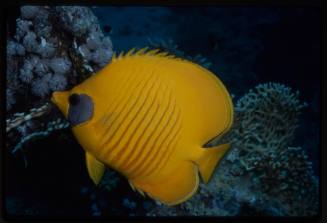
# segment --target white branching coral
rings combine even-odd
[[[248,191],[249,198],[253,195],[255,200],[261,197],[266,197],[266,203],[270,202],[270,208],[279,211],[274,215],[314,215],[317,210],[317,180],[314,176],[312,169],[312,163],[308,162],[308,157],[305,150],[300,147],[292,147],[293,140],[298,123],[301,110],[308,104],[300,102],[299,97],[299,92],[292,92],[292,89],[281,84],[273,83],[268,83],[259,85],[237,101],[235,108],[235,122],[231,132],[225,139],[232,142],[232,147],[230,152],[226,158],[226,167],[225,171],[230,173],[227,177],[237,179],[231,185],[244,185],[256,192],[252,194]],[[295,199],[298,203],[307,203],[311,202],[310,205],[300,207],[294,211],[295,204],[294,204]],[[315,198],[309,200],[307,194],[313,194]],[[267,205],[256,205],[259,207],[267,207]],[[219,176],[223,182],[224,177]],[[255,194],[262,194],[256,197]],[[271,212],[273,210],[264,210]],[[249,199],[247,202],[252,203]]]
[[[266,153],[272,151],[284,149],[293,141],[295,130],[298,124],[298,118],[302,109],[308,104],[299,102],[299,92],[293,93],[290,87],[276,83],[268,83],[266,84],[259,84],[254,90],[250,90],[247,94],[238,100],[235,106],[235,114],[234,126],[228,138],[232,141],[233,147],[244,153],[251,152]]]

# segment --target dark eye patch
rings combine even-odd
[[[75,94],[70,95],[69,100],[69,104],[72,105],[77,105],[80,101],[80,96],[79,95],[74,93]]]
[[[93,115],[94,106],[93,101],[91,97],[85,94],[71,94],[69,98],[69,99],[68,120],[73,127],[77,125],[85,122],[91,119]]]

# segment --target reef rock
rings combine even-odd
[[[20,17],[16,19],[16,31],[7,40],[7,88],[6,92],[7,100],[7,111],[16,112],[21,109],[14,105],[19,104],[21,108],[34,107],[49,99],[51,92],[58,90],[65,90],[77,84],[107,64],[110,60],[113,53],[112,48],[112,44],[109,36],[104,36],[97,19],[90,8],[86,7],[68,6],[46,7],[48,6],[22,6],[20,9],[21,13]]]

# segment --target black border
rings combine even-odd
[[[326,111],[326,100],[327,88],[325,84],[327,79],[324,74],[326,70],[326,64],[323,57],[323,52],[326,52],[326,45],[322,41],[327,38],[326,25],[323,23],[327,16],[323,13],[327,11],[323,7],[322,1],[316,0],[277,0],[273,1],[265,0],[204,0],[151,0],[136,1],[134,0],[114,0],[100,1],[96,0],[90,1],[81,0],[77,1],[34,1],[21,1],[12,0],[3,7],[1,7],[0,20],[1,34],[0,38],[1,46],[1,60],[0,67],[1,71],[0,80],[0,97],[1,107],[0,111],[1,127],[0,131],[1,139],[0,169],[2,174],[5,166],[3,158],[5,146],[5,99],[6,79],[5,75],[6,69],[6,16],[8,7],[18,7],[25,4],[34,5],[74,5],[97,6],[115,5],[140,6],[181,6],[185,7],[190,6],[225,6],[264,7],[316,7],[320,9],[321,15],[321,70],[321,109],[320,117],[321,121],[321,125],[320,146],[321,144],[319,169],[320,173],[320,203],[319,214],[314,217],[264,217],[260,216],[242,217],[157,217],[153,218],[149,217],[123,217],[97,218],[59,218],[21,217],[8,217],[4,211],[3,187],[0,183],[1,190],[0,197],[0,207],[1,215],[0,222],[80,222],[90,222],[99,221],[124,222],[141,221],[150,222],[183,221],[191,222],[195,221],[224,222],[313,222],[327,222],[327,217],[326,201],[327,197],[326,188],[326,165],[327,160],[325,148],[326,142],[326,119],[323,115]],[[1,175],[1,182],[3,182],[3,175]]]

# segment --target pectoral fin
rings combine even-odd
[[[104,164],[97,160],[94,156],[87,152],[86,153],[86,164],[89,175],[93,182],[97,185],[98,185],[104,173],[105,169],[105,168]]]
[[[229,149],[230,145],[231,144],[227,143],[215,147],[202,149],[203,151],[201,156],[196,161],[199,167],[200,173],[202,178],[205,183],[209,183],[208,182],[217,164],[221,159],[227,151]]]
[[[181,161],[181,163],[172,174],[163,178],[159,178],[152,182],[143,182],[136,179],[132,180],[134,186],[140,190],[145,192],[152,198],[160,201],[168,205],[175,205],[183,202],[193,196],[197,190],[199,185],[199,181],[198,170],[197,165],[189,161]]]

